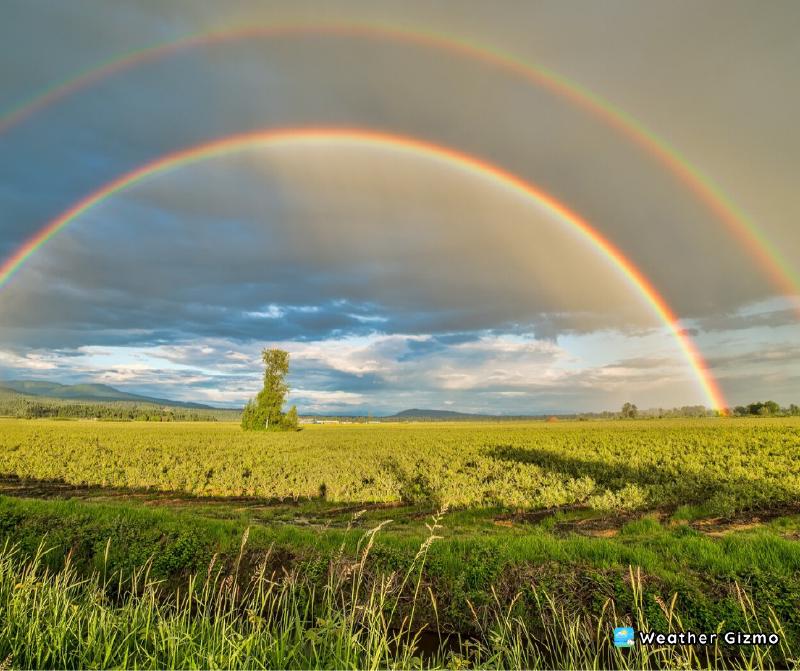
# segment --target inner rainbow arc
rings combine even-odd
[[[116,194],[146,179],[184,165],[254,147],[288,143],[315,143],[337,141],[391,148],[439,159],[504,185],[540,205],[577,231],[621,273],[628,279],[675,337],[712,408],[725,414],[727,404],[719,386],[694,343],[682,328],[676,315],[650,281],[624,253],[580,216],[554,197],[516,175],[477,157],[421,139],[364,129],[312,127],[258,131],[232,135],[172,152],[120,176],[80,200],[46,225],[0,266],[0,288],[6,285],[12,277],[38,249],[79,216]]]
[[[0,119],[0,133],[63,98],[115,74],[186,49],[244,39],[308,33],[364,37],[398,41],[446,51],[489,64],[517,75],[567,100],[597,117],[653,156],[686,186],[732,232],[739,242],[758,263],[771,282],[785,294],[800,316],[800,275],[777,248],[744,212],[706,175],[677,150],[649,129],[640,121],[603,98],[553,70],[527,62],[502,51],[453,36],[417,28],[402,28],[378,23],[360,22],[340,22],[318,23],[287,22],[275,25],[234,25],[184,37],[177,40],[128,53],[50,88],[36,98],[13,109]]]

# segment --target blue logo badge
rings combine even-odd
[[[635,631],[633,627],[616,627],[614,630],[614,645],[617,647],[632,647],[635,642]]]

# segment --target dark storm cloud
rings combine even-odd
[[[365,394],[372,394],[390,389],[399,390],[394,384],[379,373],[372,372],[359,374],[340,371],[319,365],[303,363],[295,366],[290,381],[300,385],[305,388],[327,391],[346,390],[350,392]]]
[[[325,156],[284,165],[285,159],[261,167],[253,156],[194,168],[176,176],[169,189],[155,181],[91,211],[42,249],[3,294],[4,311],[16,329],[48,326],[55,347],[70,344],[56,339],[65,331],[86,332],[87,344],[103,344],[103,330],[127,327],[142,333],[171,330],[179,337],[233,337],[245,340],[307,339],[372,332],[453,333],[492,329],[552,332],[584,332],[615,323],[650,325],[629,286],[619,279],[609,282],[607,265],[583,246],[570,244],[568,233],[519,201],[507,204],[505,194],[495,190],[464,192],[471,182],[462,175],[441,175],[437,164],[418,164],[414,157],[394,157],[391,166],[375,166],[372,154],[357,153],[334,174]],[[366,184],[353,203],[339,201],[351,178]],[[419,189],[438,176],[441,188],[424,192]],[[520,231],[514,222],[521,216],[535,224]],[[410,211],[401,206],[411,194],[417,197]],[[231,202],[234,187],[242,188],[241,197]],[[475,204],[470,213],[461,211],[464,203]],[[565,304],[574,306],[574,312],[558,312]],[[198,215],[186,218],[183,204]],[[563,281],[580,271],[580,281]],[[494,231],[487,237],[485,227],[491,221]],[[515,239],[518,249],[507,247]]]
[[[769,293],[757,270],[748,275],[737,271],[749,263],[743,251],[720,234],[719,227],[707,211],[624,140],[607,132],[597,121],[510,75],[448,55],[433,59],[417,49],[362,40],[304,39],[208,48],[144,66],[65,101],[14,135],[13,156],[24,157],[35,169],[15,173],[15,190],[32,200],[40,193],[63,193],[64,207],[70,202],[67,194],[85,193],[97,184],[98,175],[115,174],[168,151],[225,133],[260,127],[318,123],[381,127],[439,140],[490,158],[536,180],[586,214],[639,263],[685,316],[696,316],[762,298]],[[163,35],[161,11],[145,5],[143,16],[150,12],[153,26],[144,33]],[[122,29],[113,11],[105,9],[95,18]],[[14,226],[28,231],[39,223],[14,217]],[[43,204],[39,221],[55,213]],[[670,260],[681,257],[681,272],[675,272]],[[70,176],[54,187],[52,174]],[[385,87],[386,72],[392,72],[392,87]],[[514,22],[509,18],[498,17],[501,26]],[[183,203],[186,214],[192,211],[191,203]]]

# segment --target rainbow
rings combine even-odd
[[[13,109],[0,119],[0,134],[61,99],[115,74],[186,49],[230,41],[284,36],[302,33],[335,35],[393,40],[446,51],[489,64],[510,72],[567,100],[597,117],[652,155],[696,195],[717,218],[725,224],[745,249],[752,255],[769,278],[792,302],[800,316],[800,276],[779,251],[747,216],[710,178],[695,167],[678,150],[671,146],[635,118],[594,93],[552,70],[526,62],[496,49],[469,42],[452,36],[419,29],[412,30],[374,23],[288,23],[268,26],[235,26],[187,36],[172,42],[152,46],[125,54],[49,88],[33,99]]]
[[[444,161],[468,172],[494,181],[537,203],[578,232],[614,265],[634,286],[676,338],[712,407],[725,413],[726,402],[720,389],[695,345],[681,327],[678,319],[661,295],[637,267],[615,246],[587,222],[556,199],[525,180],[483,160],[456,150],[413,138],[369,130],[338,128],[294,128],[243,133],[200,144],[165,155],[117,178],[80,200],[44,227],[0,267],[0,289],[4,286],[33,253],[78,217],[118,193],[138,183],[182,166],[252,148],[301,143],[312,144],[343,142],[393,149]]]

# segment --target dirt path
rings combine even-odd
[[[192,510],[202,515],[217,517],[252,512],[256,523],[327,527],[344,525],[361,511],[396,510],[398,515],[413,519],[426,517],[428,513],[421,514],[418,508],[399,503],[373,503],[338,504],[320,499],[285,500],[242,496],[199,496],[173,491],[145,490],[70,484],[60,481],[32,480],[7,475],[0,477],[0,495],[24,498],[75,500],[100,503],[128,503],[137,505]],[[611,538],[617,536],[624,525],[646,516],[654,518],[666,526],[686,525],[708,536],[719,537],[731,533],[754,529],[776,518],[800,514],[800,503],[765,510],[751,511],[730,517],[711,517],[685,522],[671,519],[675,508],[657,510],[636,514],[617,514],[613,516],[589,516],[581,519],[559,520],[552,527],[554,533],[564,535],[572,533],[599,538]],[[590,511],[584,506],[568,506],[550,509],[503,514],[487,518],[485,523],[512,529],[522,529],[526,526],[540,524],[558,514]],[[258,519],[258,511],[278,513],[262,520]],[[789,537],[796,538],[797,532],[789,532]]]
[[[712,517],[686,521],[672,519],[675,508],[658,509],[636,514],[630,513],[621,513],[612,515],[590,516],[580,519],[570,519],[557,521],[553,526],[553,532],[560,534],[576,533],[580,535],[602,538],[609,538],[617,536],[625,525],[644,517],[653,518],[663,525],[671,527],[686,525],[706,535],[719,537],[730,533],[754,529],[776,518],[800,514],[800,503],[762,510],[744,511],[737,515],[729,517]],[[550,509],[501,515],[493,519],[495,525],[511,528],[540,523],[556,514],[580,512],[591,512],[586,506],[566,506]],[[796,537],[797,533],[791,533],[792,538]]]

